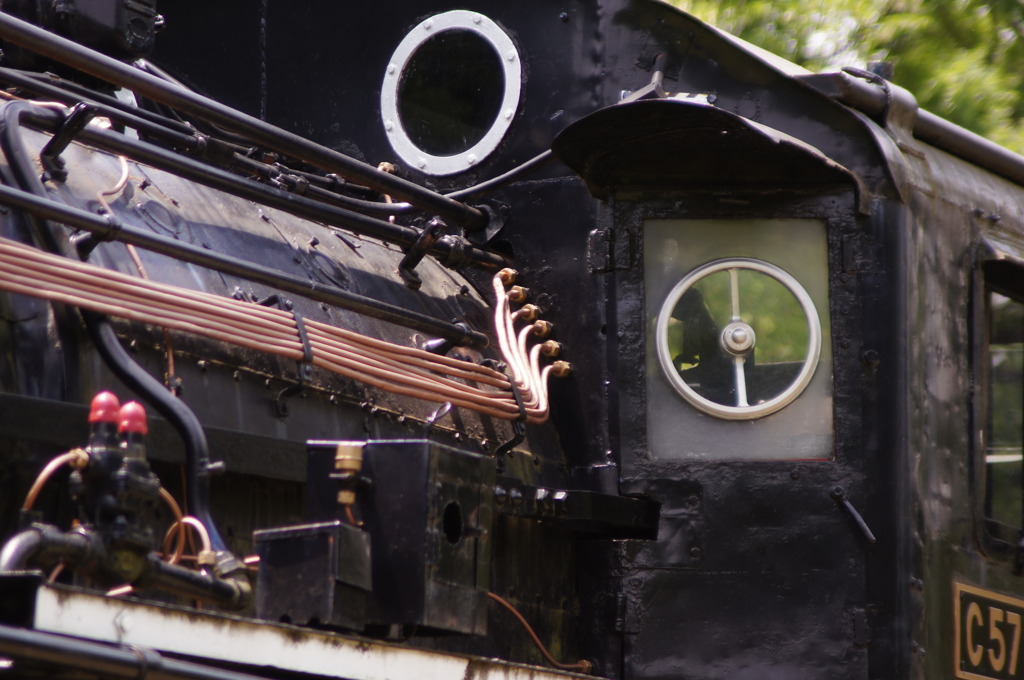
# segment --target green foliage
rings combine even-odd
[[[887,61],[895,65],[895,82],[913,92],[921,106],[1019,152],[1024,151],[1024,3],[1017,0],[676,0],[673,4],[718,27],[813,70],[832,70],[846,66],[863,67],[869,61]]]

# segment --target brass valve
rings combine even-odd
[[[353,505],[356,500],[356,493],[353,485],[347,482],[354,481],[362,466],[364,442],[340,442],[336,448],[335,463],[336,478],[342,483],[342,488],[338,493],[337,499],[339,504],[349,506]]]

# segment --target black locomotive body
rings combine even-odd
[[[1024,159],[925,112],[899,87],[870,72],[809,73],[653,0],[544,3],[402,1],[385,7],[318,0],[208,3],[184,0],[157,9],[152,2],[4,2],[0,121],[0,475],[0,677],[337,678],[560,677],[579,672],[607,678],[1012,678],[1022,676],[1024,469]],[[102,391],[150,409],[148,425],[133,411]],[[550,650],[538,651],[520,618]]]

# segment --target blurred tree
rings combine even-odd
[[[922,107],[1019,152],[1024,152],[1024,3],[1020,0],[672,0],[675,5],[708,22],[815,71],[846,66],[863,67],[869,61],[888,61],[895,66],[894,81],[912,92]]]

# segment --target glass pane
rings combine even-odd
[[[986,456],[987,470],[986,516],[998,523],[1014,527],[1022,527],[1022,476],[1024,444],[1024,352],[1024,304],[993,292],[990,296],[989,380],[989,418]]]
[[[728,324],[738,321],[748,325],[754,333],[754,347],[743,357],[747,403],[755,405],[776,397],[796,380],[807,356],[810,339],[806,316],[796,296],[778,280],[762,272],[744,269],[715,272],[702,278],[683,294],[673,311],[669,331],[669,342],[676,368],[685,382],[698,394],[719,404],[737,405],[734,364],[736,355],[727,351],[723,343],[722,332]]]
[[[504,73],[500,59],[493,46],[481,35],[467,30],[453,29],[443,31],[423,43],[410,58],[401,75],[397,99],[401,122],[410,140],[420,149],[434,156],[453,156],[468,150],[483,138],[497,118],[504,94]]]
[[[643,233],[645,310],[648,331],[645,338],[647,440],[651,457],[656,460],[730,460],[829,459],[832,454],[832,365],[829,326],[827,235],[825,224],[816,220],[715,219],[711,220],[646,220]],[[730,364],[728,374],[723,371],[721,335],[732,317],[728,270],[710,273],[707,282],[694,282],[695,294],[681,293],[668,314],[662,315],[662,308],[682,278],[713,262],[740,258],[766,262],[781,269],[805,290],[818,314],[821,337],[820,359],[807,387],[794,401],[773,414],[739,423],[702,412],[682,396],[668,375],[664,361],[675,367],[683,381],[698,397],[733,408],[738,398],[736,365]],[[754,404],[794,383],[790,362],[803,362],[808,344],[806,322],[798,321],[798,301],[786,288],[759,270],[739,271],[739,317],[756,334],[752,359],[748,354],[742,365],[749,404]],[[659,320],[667,316],[663,336],[658,333]],[[753,383],[745,368],[752,361]],[[658,350],[659,338],[664,338],[664,354]],[[622,418],[635,419],[637,414],[625,412]],[[698,370],[683,377],[683,371]]]

